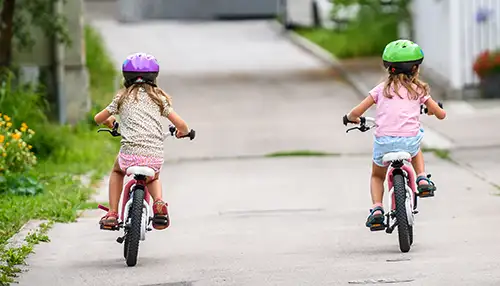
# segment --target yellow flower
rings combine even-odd
[[[28,145],[28,149],[30,149],[31,151],[32,147],[31,145],[30,145]]]
[[[7,122],[6,127],[8,127],[8,128],[12,126],[12,123],[11,122]]]
[[[6,146],[9,146],[11,144],[8,142],[7,141]]]
[[[7,155],[7,153],[3,152],[2,155],[4,157],[8,156]]]
[[[10,121],[11,119],[9,116],[5,115],[3,115],[3,117],[5,120],[6,121]]]
[[[4,142],[5,138],[5,136],[4,135],[0,135],[0,143]]]
[[[28,128],[27,124],[23,122],[21,125],[23,127]]]
[[[21,135],[22,134],[16,133],[12,134],[11,137],[15,140],[16,140],[20,139]]]
[[[21,132],[26,132],[27,131],[27,127],[22,126],[20,129]]]

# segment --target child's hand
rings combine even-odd
[[[189,131],[188,133],[184,133],[179,130],[177,130],[175,136],[177,137],[175,138],[180,138],[189,134]]]
[[[359,124],[360,122],[360,118],[358,117],[353,118],[349,115],[351,114],[348,114],[347,117],[349,121],[355,124]]]
[[[116,120],[114,116],[112,115],[104,122],[102,123],[105,125],[109,128],[112,129],[114,127],[114,123]]]

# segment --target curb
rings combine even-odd
[[[48,223],[48,221],[46,220],[30,220],[22,226],[19,231],[7,240],[6,247],[4,248],[9,249],[14,248],[18,248],[22,246],[27,243],[25,239],[29,234],[39,230],[40,229],[40,225],[44,223]]]
[[[329,65],[338,70],[340,73],[355,90],[359,98],[365,98],[368,94],[371,88],[367,86],[346,70],[342,63],[334,56],[329,52],[314,43],[292,31],[288,30],[283,33],[293,44]],[[425,148],[432,149],[450,150],[454,148],[454,144],[447,138],[431,128],[425,128],[425,136],[422,143]]]

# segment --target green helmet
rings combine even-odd
[[[391,67],[393,73],[406,73],[411,72],[414,66],[422,63],[424,58],[424,54],[420,46],[413,42],[409,40],[400,39],[389,43],[385,48],[382,56],[385,68]]]

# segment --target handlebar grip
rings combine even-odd
[[[190,138],[190,140],[193,140],[195,137],[195,130],[191,129],[189,133],[179,138]]]
[[[356,122],[350,121],[347,116],[348,115],[344,115],[343,118],[343,123],[346,127],[348,123],[356,124]],[[364,124],[366,121],[364,117],[360,117],[361,124]]]

